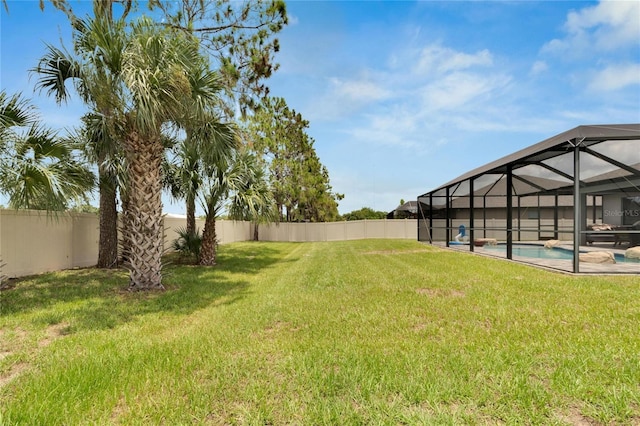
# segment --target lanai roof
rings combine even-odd
[[[573,183],[568,182],[571,178],[569,169],[565,172],[556,168],[549,168],[549,164],[540,164],[544,161],[573,152],[574,145],[578,143],[587,148],[604,141],[627,141],[634,140],[640,142],[640,124],[613,124],[611,125],[583,125],[559,134],[543,141],[470,171],[420,196],[423,197],[446,188],[483,175],[503,175],[510,165],[514,170],[531,165],[541,166],[551,170],[552,180],[559,178],[565,181],[565,185],[551,185],[547,188],[542,187],[534,190],[530,193],[542,192],[546,189],[558,193],[571,193]],[[637,167],[637,162],[633,161],[633,166],[621,159],[615,159],[590,149],[590,154],[619,169],[614,171],[606,170],[600,173],[595,173],[591,175],[581,176],[581,182],[593,185],[614,179],[624,180],[636,187],[640,184],[640,171]],[[640,149],[635,146],[634,154],[639,153]],[[535,183],[539,183],[544,178],[538,177]],[[600,185],[604,191],[604,186]],[[566,191],[561,190],[566,187]],[[478,194],[477,190],[473,192]]]

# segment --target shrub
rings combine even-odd
[[[178,228],[176,231],[180,237],[173,241],[173,249],[178,252],[184,257],[192,257],[196,259],[199,259],[202,240],[202,236],[197,228],[195,233],[188,232],[186,228]]]

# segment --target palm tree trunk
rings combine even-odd
[[[163,290],[161,272],[162,264],[163,242],[162,207],[161,196],[162,186],[160,173],[163,147],[159,137],[146,138],[134,130],[129,132],[124,143],[128,161],[129,179],[129,208],[125,213],[129,222],[129,236],[131,244],[129,255],[130,277],[129,290]]]
[[[216,243],[215,214],[209,212],[206,216],[202,239],[199,264],[206,266],[212,266],[216,265]]]
[[[99,202],[100,206],[99,215],[99,246],[97,268],[113,268],[117,267],[118,261],[118,244],[116,194],[116,189],[113,180],[104,172],[100,172],[99,195]]]
[[[254,227],[253,240],[255,241],[259,241],[259,224],[258,222],[254,222]]]
[[[195,235],[196,233],[195,208],[195,198],[192,194],[188,194],[186,198],[186,213],[187,217],[186,221],[186,230],[188,234]]]
[[[120,188],[120,197],[122,206],[121,225],[121,231],[120,252],[121,250],[120,259],[122,264],[128,264],[129,260],[129,256],[131,244],[130,237],[130,227],[129,220],[130,214],[128,213],[130,206],[129,197],[126,191]]]

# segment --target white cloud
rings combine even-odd
[[[468,104],[477,100],[482,97],[493,93],[506,86],[511,79],[507,76],[501,75],[487,76],[479,74],[457,72],[446,76],[426,86],[423,91],[423,105],[430,110],[451,110],[463,107]]]
[[[362,102],[375,101],[382,100],[390,96],[390,92],[374,82],[365,80],[343,80],[334,77],[330,79],[331,89],[332,95],[336,96],[338,101],[355,102],[357,103]]]
[[[300,24],[299,23],[299,18],[296,16],[289,13],[287,13],[287,15],[288,25],[292,26]]]
[[[324,95],[314,101],[312,113],[315,119],[344,120],[367,111],[360,119],[361,127],[352,133],[363,139],[374,140],[386,145],[412,146],[414,137],[397,136],[398,129],[402,127],[404,134],[414,127],[424,126],[425,121],[433,122],[444,119],[432,114],[439,112],[462,114],[481,101],[487,101],[501,93],[511,82],[511,77],[502,71],[493,72],[493,56],[487,49],[471,54],[434,43],[422,48],[397,50],[390,54],[390,60],[384,64],[384,68],[363,70],[359,79],[336,76],[329,79]],[[387,123],[393,131],[387,132]]]
[[[616,65],[610,66],[596,73],[591,80],[588,86],[589,89],[595,91],[609,91],[618,90],[633,85],[640,85],[640,64],[628,64],[626,65]]]
[[[598,5],[585,8],[581,10],[569,12],[563,28],[567,34],[565,38],[552,40],[543,47],[542,51],[559,54],[570,53],[574,54],[591,53],[595,48],[599,51],[610,51],[638,44],[640,31],[640,1],[601,1]]]
[[[393,95],[392,91],[384,85],[384,78],[378,77],[371,77],[364,73],[364,76],[360,79],[351,79],[339,77],[332,77],[326,80],[328,84],[324,87],[323,94],[313,101],[312,109],[309,112],[310,118],[318,120],[341,120],[348,116],[352,116],[357,114],[362,110],[373,104],[383,101],[392,97]]]
[[[359,143],[373,144],[380,146],[394,146],[404,148],[415,148],[419,145],[418,132],[418,124],[420,113],[419,111],[407,111],[397,107],[395,110],[387,111],[380,111],[376,113],[367,114],[364,125],[351,127],[347,132],[353,139]]]
[[[443,47],[439,44],[432,44],[422,49],[417,62],[413,68],[414,74],[444,74],[455,71],[463,70],[477,66],[490,66],[494,63],[491,53],[486,49],[474,54],[470,54]]]
[[[549,69],[548,64],[544,61],[536,61],[532,66],[530,72],[530,74],[534,75],[538,75],[543,73]]]
[[[502,69],[495,70],[491,53],[485,49],[471,55],[436,43],[421,49],[397,49],[388,55],[393,60],[378,62],[379,68],[360,71],[361,79],[344,76],[335,76],[329,80],[324,94],[313,102],[313,119],[333,120],[347,147],[382,147],[410,154],[413,159],[424,157],[446,149],[454,149],[460,141],[458,137],[451,137],[452,128],[475,132],[505,130],[503,121],[506,113],[513,111],[504,95],[510,90],[513,78]]]

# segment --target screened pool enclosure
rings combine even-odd
[[[517,248],[524,243],[553,246],[568,253],[568,260],[531,262],[572,272],[619,272],[640,273],[640,263],[628,263],[623,265],[624,255],[629,248],[640,245],[640,124],[579,126],[469,172],[418,197],[418,240],[468,251],[484,251],[491,246],[502,247],[503,258],[521,260]],[[596,252],[609,253],[618,260],[617,265],[593,265],[583,253]],[[461,224],[464,228],[464,236],[460,236]]]

